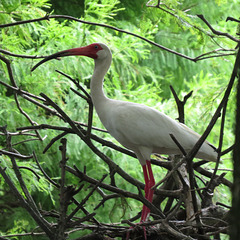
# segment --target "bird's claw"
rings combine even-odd
[[[126,235],[126,240],[129,240],[130,236],[130,234],[131,230],[135,228],[135,227],[140,227],[137,225],[143,223],[141,222],[139,223],[137,223],[134,228],[134,226],[132,226],[130,227]],[[145,240],[147,240],[147,238],[146,227],[144,226],[142,226],[144,237]]]

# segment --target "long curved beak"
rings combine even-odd
[[[65,52],[64,54],[65,51],[61,51],[61,52],[56,53],[46,57],[35,65],[34,66],[31,70],[32,71],[33,71],[39,66],[45,62],[50,60],[53,59],[58,59],[56,58],[67,56]]]
[[[96,58],[94,54],[94,57],[89,50],[91,50],[87,47],[89,46],[85,47],[75,48],[58,52],[46,57],[35,65],[31,70],[32,71],[33,71],[38,67],[45,62],[46,62],[52,59],[56,59],[61,57],[70,56],[75,56],[79,55],[86,56],[93,58]]]

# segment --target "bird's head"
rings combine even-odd
[[[86,56],[91,58],[95,60],[102,60],[108,56],[111,58],[111,52],[110,50],[105,44],[101,43],[95,43],[88,45],[88,46],[70,49],[62,51],[56,53],[46,57],[35,65],[31,70],[32,71],[33,71],[39,66],[43,63],[52,59],[56,59],[61,57],[70,56]]]

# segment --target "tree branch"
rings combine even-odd
[[[50,20],[51,18],[56,19],[61,18],[70,20],[78,22],[85,24],[102,27],[107,28],[112,30],[130,35],[140,39],[150,44],[173,54],[189,60],[194,62],[205,59],[210,57],[210,56],[202,58],[198,56],[194,58],[185,55],[163,46],[157,43],[146,38],[131,32],[115,27],[110,25],[99,23],[82,20],[71,16],[63,15],[46,15],[45,17],[27,20],[15,22],[13,23],[4,24],[0,24],[0,28],[10,27],[12,26],[24,24],[29,23],[42,21],[46,20]],[[235,38],[228,34],[222,34],[227,37],[236,42],[239,42],[239,40]],[[225,54],[227,55],[222,54],[221,56],[225,56],[232,55],[234,54]],[[218,55],[213,55],[212,57],[218,57]],[[222,32],[216,31],[217,34],[221,33]],[[33,58],[38,58],[40,57],[33,56]],[[213,52],[209,52],[208,55],[212,53]],[[25,57],[29,58],[29,55]],[[16,54],[11,54],[14,55]]]
[[[238,43],[240,40],[227,33],[222,32],[214,29],[210,24],[205,18],[202,14],[198,14],[200,15],[197,15],[209,28],[215,35],[222,36],[226,37]]]

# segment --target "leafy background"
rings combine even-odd
[[[174,118],[178,116],[176,106],[169,87],[171,84],[181,98],[193,89],[193,95],[188,101],[185,109],[186,113],[186,124],[200,134],[204,131],[220,100],[228,82],[233,65],[234,56],[207,59],[195,63],[162,50],[132,36],[109,29],[61,19],[44,21],[0,29],[0,48],[17,54],[32,55],[47,55],[62,50],[85,45],[95,42],[103,42],[109,45],[113,53],[113,63],[105,79],[105,90],[109,97],[113,98],[142,103],[155,108]],[[227,49],[236,47],[234,43],[221,37],[212,37],[210,32],[195,14],[203,14],[214,28],[236,35],[236,25],[225,21],[227,16],[238,16],[237,1],[205,1],[162,1],[165,11],[145,6],[147,1],[141,0],[128,1],[108,0],[94,1],[88,0],[82,1],[72,0],[68,1],[46,0],[1,0],[0,5],[0,20],[1,24],[23,20],[42,17],[47,13],[71,15],[89,21],[108,24],[138,34],[164,46],[192,57],[222,47]],[[66,78],[55,72],[56,68],[78,79],[85,88],[89,90],[89,83],[93,69],[93,60],[81,57],[74,57],[64,58],[60,61],[55,60],[43,65],[31,75],[30,69],[38,60],[9,57],[12,61],[14,76],[19,86],[24,89],[37,95],[42,91],[51,98],[70,115],[72,119],[82,122],[87,122],[87,104],[69,90],[72,85]],[[0,234],[12,234],[28,232],[34,228],[35,224],[30,217],[14,200],[11,193],[0,176]],[[59,168],[58,163],[61,158],[56,144],[44,155],[42,151],[51,138],[57,134],[53,131],[41,131],[42,136],[47,136],[43,142],[35,141],[13,146],[24,155],[31,154],[34,149],[43,168],[56,182],[59,178]],[[68,136],[68,148],[69,166],[75,164],[81,169],[86,166],[88,175],[97,178],[108,171],[107,166],[90,151],[76,136]],[[57,192],[51,184],[42,178],[38,180],[30,171],[21,171],[38,206],[50,210],[58,208],[58,197]],[[102,208],[98,209],[97,216],[101,222],[119,222],[135,215],[142,206],[139,202],[121,199],[114,199]],[[0,85],[0,125],[8,125],[8,131],[15,131],[17,127],[30,125],[27,120],[19,112],[15,104],[13,93]],[[131,175],[143,182],[141,167],[138,161],[122,154],[99,145],[99,148]],[[39,124],[44,123],[62,126],[65,124],[37,107],[24,100],[19,98],[22,108]],[[228,102],[223,149],[232,145],[235,114],[235,91]],[[220,186],[215,194],[215,201],[221,201],[230,206],[231,198],[229,190]],[[220,126],[218,121],[209,137],[209,141],[217,146]],[[220,169],[232,169],[231,155],[229,154],[223,157]],[[0,75],[2,81],[9,83],[6,66],[1,62]],[[135,188],[119,179],[118,187],[134,192],[138,192]],[[20,161],[19,165],[31,167],[41,176],[35,163],[30,161]],[[87,208],[92,209],[100,199],[96,193]],[[165,174],[164,170],[161,172],[153,169],[157,180],[161,179]],[[10,167],[10,163],[8,158],[0,156],[1,164]],[[68,176],[68,183],[75,185],[79,184],[73,177]],[[94,126],[103,127],[95,114],[94,121]],[[108,134],[98,133],[100,136],[115,142]],[[5,147],[5,137],[0,136],[0,147]],[[25,137],[15,137],[14,143],[22,141]],[[7,172],[13,177],[13,181],[17,182],[9,167]],[[79,199],[84,198],[85,192],[78,194]],[[230,170],[226,177],[231,180],[232,175]],[[206,167],[210,169],[214,166],[209,163]],[[105,181],[110,182],[108,177]]]

